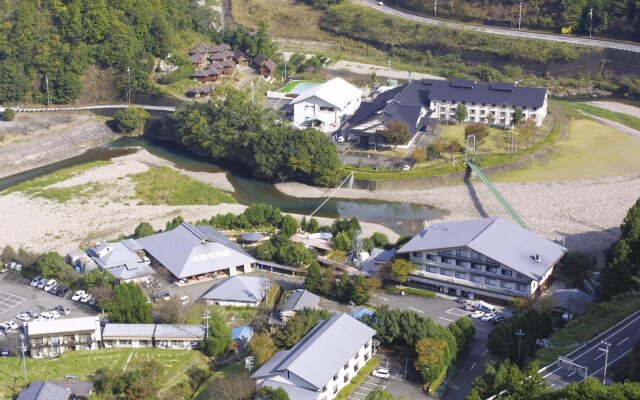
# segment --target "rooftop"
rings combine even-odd
[[[93,316],[91,317],[83,317],[59,319],[55,320],[37,321],[33,321],[25,323],[27,336],[53,334],[71,332],[100,331],[99,318],[98,316]],[[96,340],[100,340],[99,336]]]
[[[341,78],[334,78],[326,82],[312,87],[299,94],[291,103],[294,104],[301,102],[312,97],[316,97],[342,110],[355,98],[359,99],[363,96],[363,91]]]
[[[500,217],[448,222],[433,225],[422,231],[396,252],[397,254],[464,247],[467,247],[535,280],[539,280],[549,268],[554,265],[566,253],[567,249],[555,243]],[[541,256],[540,263],[533,259],[536,254]]]
[[[157,324],[131,324],[111,323],[106,324],[102,333],[102,336],[105,340],[125,337],[128,338],[153,338],[154,332]]]
[[[243,302],[260,302],[263,298],[268,285],[268,280],[262,277],[238,275],[227,279],[224,281],[216,284],[206,293],[201,297],[204,299]]]
[[[157,324],[155,329],[154,338],[157,339],[169,338],[184,339],[184,338],[201,339],[205,337],[205,326],[203,325],[168,324]]]
[[[298,311],[304,308],[317,308],[320,300],[319,296],[318,296],[306,290],[302,289],[298,289],[291,294],[284,305],[282,310],[283,312],[290,311]]]

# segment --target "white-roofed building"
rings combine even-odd
[[[231,306],[242,307],[257,307],[261,301],[265,298],[269,284],[267,279],[261,277],[251,276],[235,276],[216,284],[206,293],[202,297],[207,305]]]
[[[376,331],[346,314],[338,314],[329,319],[319,323],[298,343],[288,350],[278,352],[252,375],[258,386],[282,387],[292,399],[309,400],[330,400],[336,397],[340,390],[348,384],[351,380],[373,355],[373,337]]]
[[[118,282],[139,282],[147,279],[156,272],[149,265],[149,261],[142,258],[138,252],[141,252],[141,248],[138,242],[134,239],[128,239],[121,242],[112,243],[104,242],[97,243],[95,246],[86,250],[86,254],[92,259],[99,268],[113,275]]]
[[[172,349],[184,349],[189,350],[197,347],[199,341],[205,337],[205,326],[197,324],[127,324],[109,323],[105,327],[102,333],[103,344],[105,348],[130,347],[136,348],[145,347],[156,347]]]
[[[363,91],[344,80],[340,78],[334,78],[320,85],[316,85],[301,93],[290,103],[293,108],[293,124],[298,128],[303,129],[309,127],[314,127],[325,132],[333,132],[339,129],[343,122],[351,116],[359,108]]]
[[[70,351],[93,350],[98,348],[98,344],[102,340],[99,320],[98,316],[88,317],[70,318],[42,321],[34,321],[25,323],[25,334],[27,338],[32,358],[37,358],[48,356],[56,356],[66,351]]]
[[[500,217],[488,218],[441,223],[433,225],[422,231],[397,251],[397,254],[407,254],[412,262],[418,265],[419,269],[411,273],[410,283],[452,295],[471,297],[481,296],[510,301],[514,297],[532,297],[537,295],[546,285],[554,267],[568,249]]]
[[[153,341],[156,324],[133,324],[109,323],[106,324],[102,333],[103,347],[107,348],[130,347],[134,348],[149,347],[153,347]]]
[[[168,324],[157,324],[154,333],[154,342],[156,347],[174,349],[194,349],[198,347],[198,342],[204,339],[206,332],[204,325],[190,325]]]

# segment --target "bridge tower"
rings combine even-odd
[[[468,164],[469,161],[475,161],[476,155],[476,148],[477,144],[476,137],[475,135],[470,135],[466,137],[465,158],[465,164]]]

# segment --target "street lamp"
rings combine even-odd
[[[517,329],[519,330],[515,333],[518,338],[518,362],[520,365],[521,361],[521,340],[522,336],[525,336],[525,333],[521,331],[523,330],[521,329]]]
[[[127,101],[130,102],[130,98],[131,82],[131,71],[130,67],[127,67],[128,77],[127,95]]]
[[[603,341],[600,343],[607,347],[603,348],[599,348],[599,350],[604,352],[605,354],[605,361],[603,377],[603,385],[605,384],[606,374],[608,363],[608,356],[610,343],[605,341]]]
[[[20,334],[21,345],[20,349],[22,354],[23,372],[25,382],[27,378],[26,363],[25,355],[27,348],[24,341],[25,340],[25,336],[24,334]]]
[[[522,1],[520,1],[519,4],[519,18],[518,25],[518,29],[519,31],[521,27],[522,11]]]
[[[438,18],[437,17],[437,0],[434,0],[434,17]]]
[[[592,36],[592,31],[593,13],[593,8],[590,8],[589,16],[590,18],[589,35],[590,39]]]
[[[209,327],[209,321],[211,317],[211,314],[209,310],[208,309],[204,311],[203,319],[205,323],[205,327],[206,331],[205,338],[208,339]]]

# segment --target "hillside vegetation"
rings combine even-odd
[[[0,103],[25,101],[47,103],[46,87],[48,82],[51,100],[55,103],[67,103],[76,99],[83,90],[83,75],[91,65],[97,64],[103,67],[114,66],[121,72],[116,84],[120,92],[124,93],[128,85],[128,68],[130,68],[132,89],[151,90],[150,74],[156,57],[166,57],[170,52],[179,53],[195,42],[209,37],[215,33],[211,27],[212,16],[209,8],[199,7],[194,0],[75,0],[57,1],[21,0],[0,0],[0,14],[5,22],[0,29]]]

